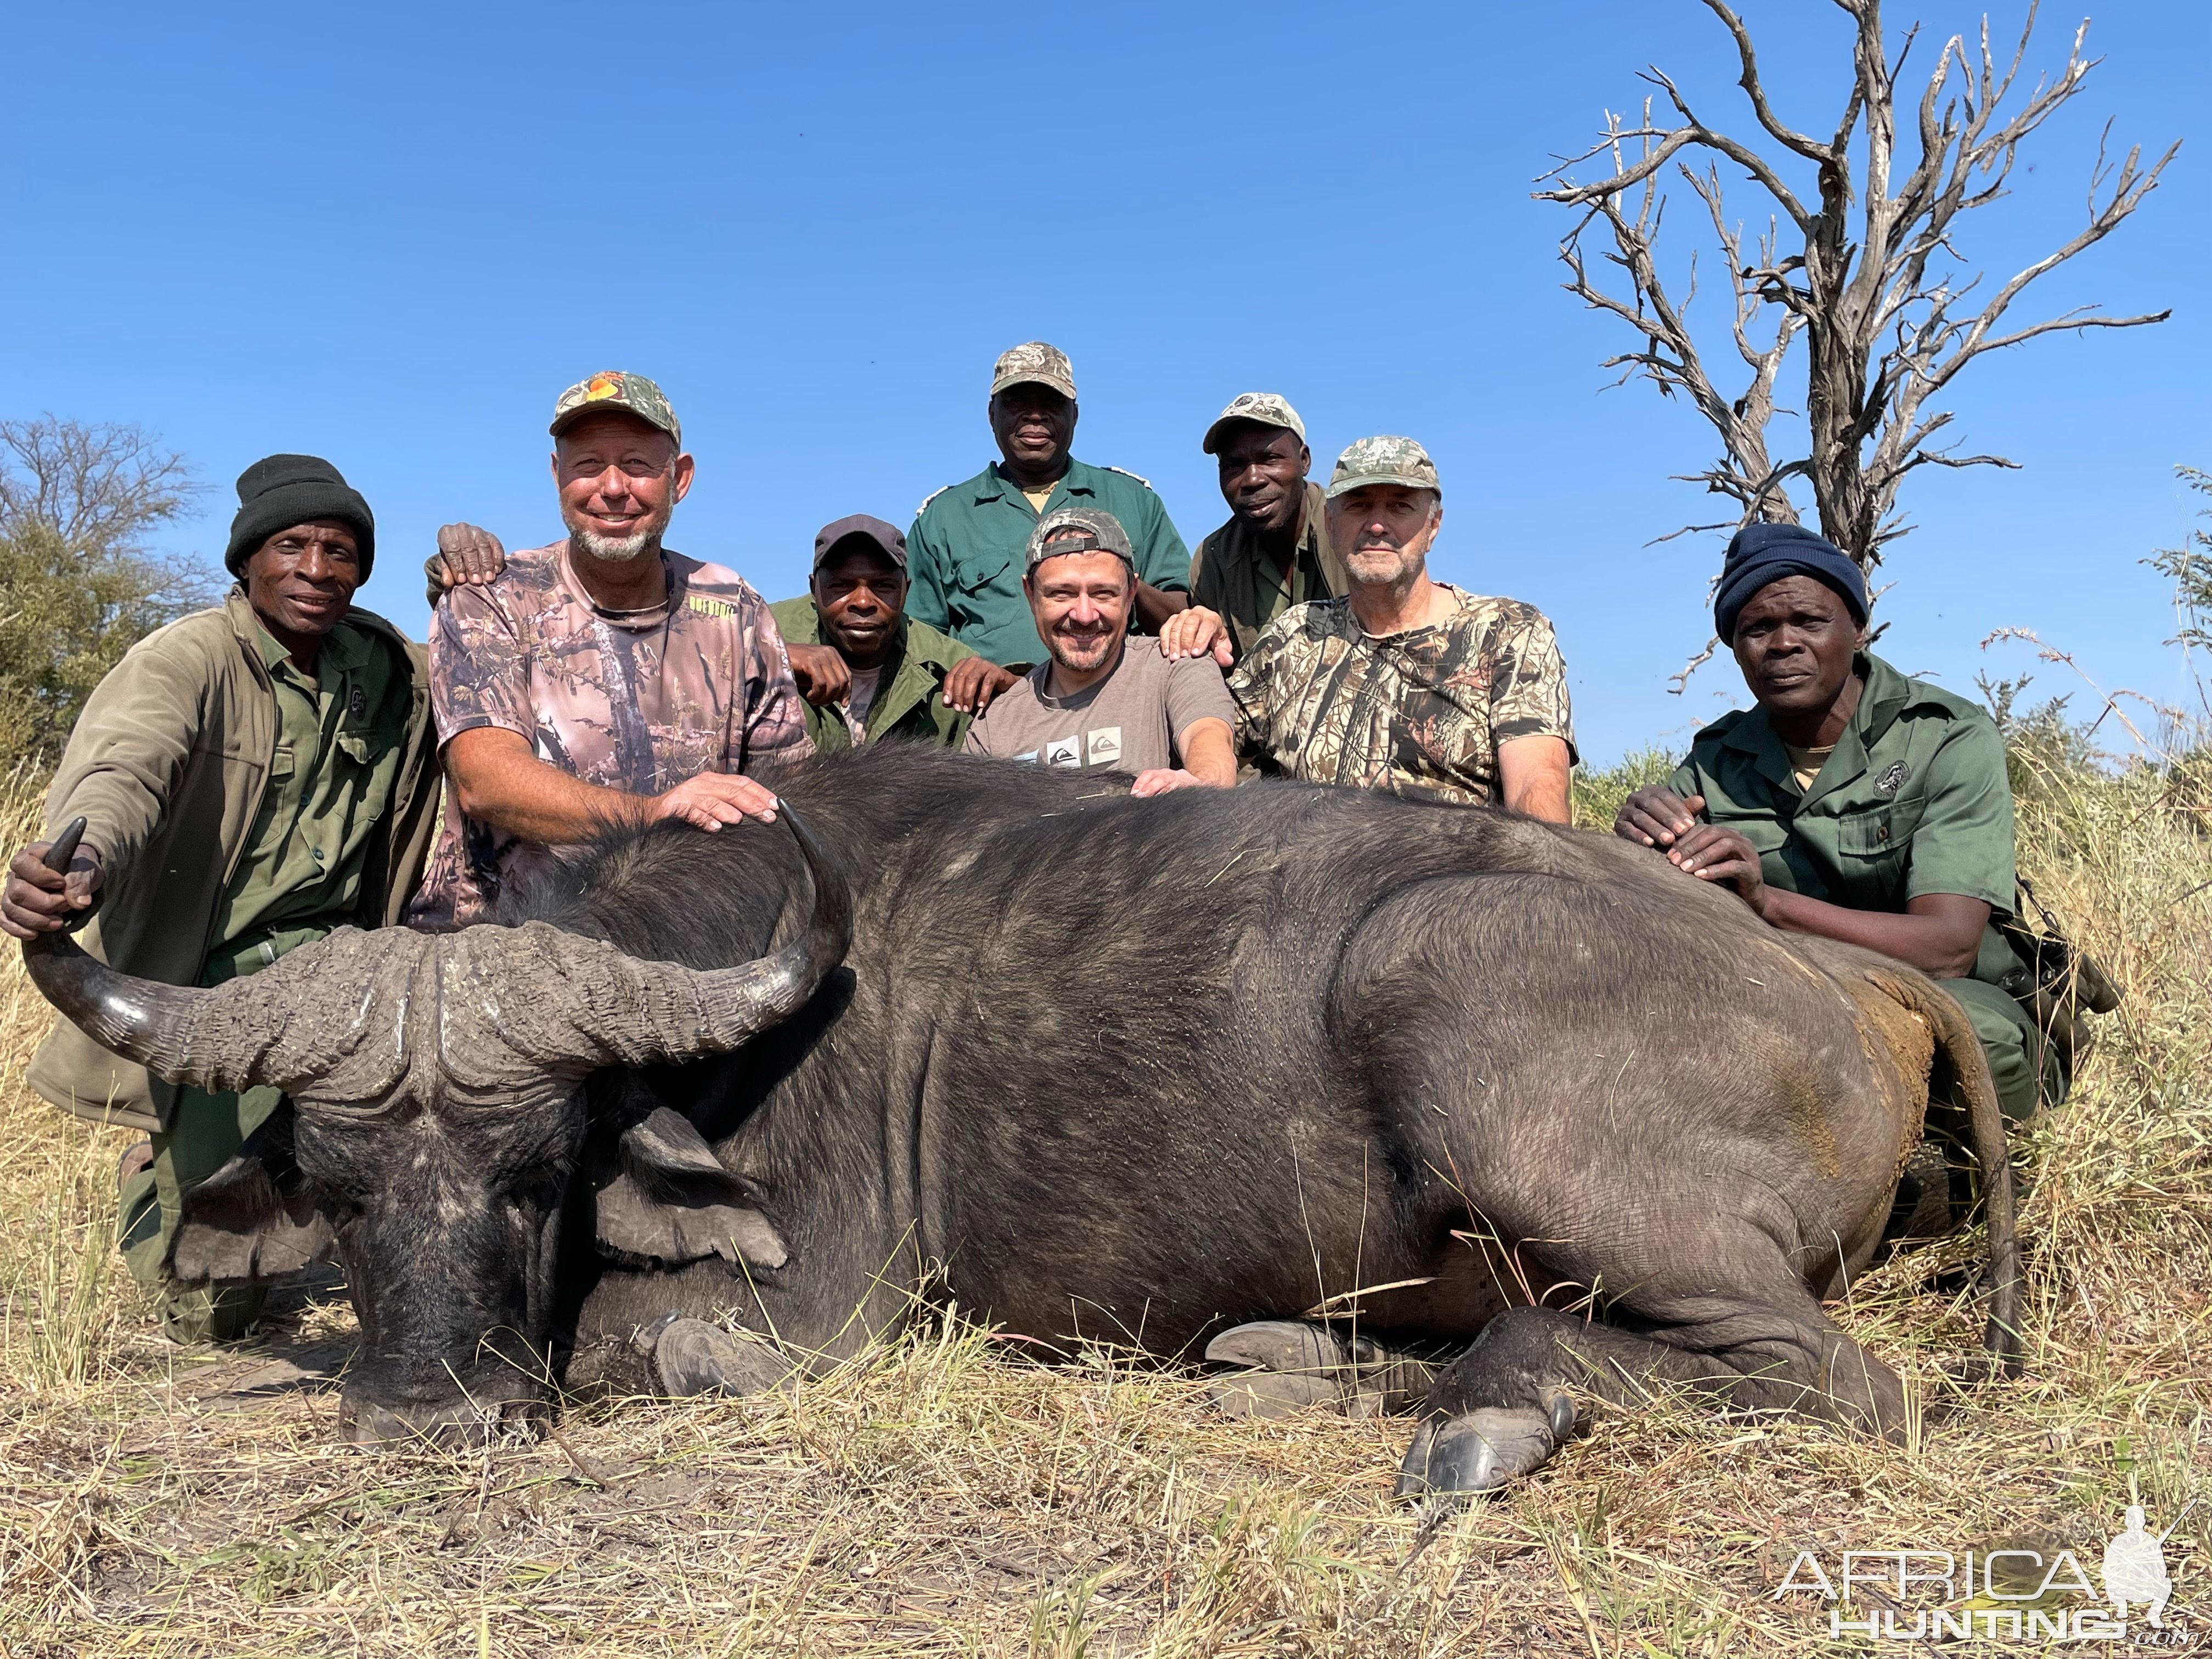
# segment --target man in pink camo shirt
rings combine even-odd
[[[571,387],[556,404],[552,468],[568,536],[544,548],[513,554],[497,581],[437,607],[430,637],[430,689],[448,782],[443,830],[409,920],[418,926],[461,926],[481,916],[508,881],[614,824],[681,818],[710,832],[749,816],[772,820],[776,798],[758,781],[813,753],[783,643],[762,597],[736,572],[665,549],[661,538],[694,474],[676,416],[657,385],[640,375],[605,372]]]

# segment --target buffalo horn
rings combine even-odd
[[[813,886],[813,911],[805,933],[770,956],[726,969],[702,970],[631,957],[606,948],[572,957],[569,969],[585,1003],[576,1024],[592,1063],[653,1064],[682,1061],[732,1051],[798,1012],[843,957],[850,943],[851,919],[848,890],[830,854],[787,802],[778,808],[798,844]]]
[[[53,933],[22,944],[27,975],[51,1005],[101,1046],[171,1082],[222,1091],[248,1085],[249,1063],[242,1058],[232,1064],[210,1053],[204,1033],[216,1005],[243,1002],[213,991],[152,981],[118,972],[82,950],[64,933]],[[49,870],[66,872],[87,826],[82,816],[65,827],[43,857]],[[242,1008],[224,1008],[226,1027],[237,1021]]]

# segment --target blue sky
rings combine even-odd
[[[1431,447],[1448,489],[1439,574],[1540,605],[1559,628],[1587,758],[1684,737],[1741,694],[1725,661],[1669,697],[1668,678],[1702,642],[1717,537],[1646,545],[1706,505],[1669,476],[1704,465],[1713,447],[1689,411],[1600,371],[1623,335],[1559,290],[1562,210],[1528,199],[1531,179],[1638,94],[1638,69],[1658,62],[1725,124],[1747,129],[1725,35],[1692,0],[1594,0],[1583,5],[699,6],[32,7],[10,20],[0,411],[141,423],[187,453],[212,487],[175,548],[219,553],[240,468],[275,449],[329,455],[378,512],[381,562],[364,600],[419,634],[425,617],[414,569],[439,523],[469,517],[525,545],[557,535],[543,426],[561,387],[601,367],[655,375],[681,413],[700,472],[671,543],[743,570],[773,599],[799,590],[814,528],[854,510],[907,522],[921,497],[991,458],[982,409],[990,360],[1005,345],[1042,336],[1072,353],[1084,395],[1078,453],[1148,476],[1191,544],[1225,516],[1199,435],[1234,392],[1279,390],[1304,412],[1320,467],[1354,436],[1405,431]],[[2106,64],[2024,154],[2016,196],[1964,228],[1967,258],[2008,271],[2073,232],[2103,123],[2118,147],[2188,141],[2165,185],[2124,230],[2048,280],[2039,305],[2175,311],[2160,328],[2055,337],[1977,366],[1952,399],[1966,447],[2010,455],[2022,471],[1924,472],[1906,502],[1920,528],[1893,552],[1886,654],[1966,691],[1976,671],[2036,667],[2027,647],[1978,648],[1994,629],[2033,628],[2102,683],[2172,699],[2183,686],[2165,594],[2139,559],[2185,534],[2195,502],[2172,480],[2176,463],[2211,466],[2205,169],[2212,9],[2193,0],[2130,0],[2091,30]],[[1754,0],[1748,10],[1782,108],[1814,131],[1833,124],[1847,43],[1841,15],[1815,0]],[[1917,14],[1935,38],[1978,22],[1969,6],[1892,2],[1892,35]],[[2075,15],[2047,9],[2030,69],[2059,64]]]

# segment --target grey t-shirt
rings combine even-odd
[[[967,732],[966,752],[1026,761],[1070,769],[1138,773],[1183,763],[1176,738],[1200,718],[1218,718],[1233,729],[1237,714],[1219,670],[1209,655],[1167,662],[1152,638],[1128,638],[1120,663],[1108,678],[1064,700],[1047,696],[1043,690],[1052,664],[1043,663],[996,698]]]

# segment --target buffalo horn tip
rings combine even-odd
[[[88,824],[87,817],[81,815],[70,821],[52,842],[43,857],[45,866],[53,872],[66,874]]]

